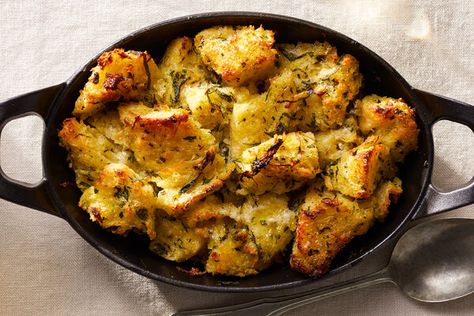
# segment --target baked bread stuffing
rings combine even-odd
[[[171,42],[162,56],[118,48],[102,54],[74,105],[72,117],[65,120],[59,133],[60,144],[68,151],[68,160],[75,173],[77,188],[83,192],[78,204],[93,221],[109,232],[125,236],[132,232],[149,236],[151,252],[167,260],[190,263],[211,274],[243,277],[256,274],[276,263],[288,263],[295,270],[316,278],[328,271],[335,256],[355,237],[364,234],[378,221],[383,221],[402,192],[402,182],[397,176],[397,170],[407,154],[416,149],[418,133],[413,109],[401,99],[370,94],[363,90],[363,79],[357,60],[349,54],[339,54],[337,48],[326,42],[275,44],[275,33],[262,26],[217,26],[203,30],[193,37],[180,37]]]

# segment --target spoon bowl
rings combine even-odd
[[[218,308],[179,312],[173,315],[280,315],[290,310],[322,299],[383,282],[394,282],[408,296],[415,300],[433,303],[453,300],[474,293],[474,219],[451,218],[429,221],[418,225],[406,231],[398,241],[393,251],[388,266],[374,273],[336,284],[296,294],[262,298],[242,304]]]
[[[389,276],[405,294],[414,299],[425,302],[440,302],[447,301],[462,297],[474,292],[474,220],[466,219],[443,219],[429,222],[416,226],[405,233],[397,243],[393,251],[388,269]]]

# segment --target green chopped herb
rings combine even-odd
[[[195,177],[187,183],[180,189],[179,193],[183,194],[184,193],[185,193],[195,184],[197,180],[201,175],[204,169],[215,160],[215,152],[211,151],[207,151],[205,156],[196,166],[192,167],[199,172],[198,173],[196,177]]]
[[[286,131],[287,127],[284,123],[280,122],[279,122],[276,128],[276,134],[282,134]]]
[[[155,182],[151,181],[149,181],[148,183],[151,187],[152,185],[154,195],[155,197],[158,196],[159,192],[160,192],[164,189],[162,187],[158,186]]]
[[[292,211],[296,211],[304,202],[304,198],[298,197],[291,199],[288,202],[288,208]]]
[[[246,198],[243,196],[236,194],[235,195],[232,200],[232,204],[237,207],[241,207],[246,201]]]
[[[115,191],[114,196],[116,198],[121,198],[128,201],[129,197],[129,187],[127,186],[123,186],[125,187],[115,187]]]
[[[177,103],[179,100],[180,91],[183,84],[189,79],[186,75],[187,70],[183,70],[178,72],[172,71],[170,74],[172,81],[173,92],[172,103]]]
[[[86,182],[81,181],[81,182],[78,183],[79,188],[80,187],[88,188],[92,185]]]
[[[183,139],[187,141],[192,142],[198,137],[195,136],[187,136],[183,138]]]
[[[304,53],[300,55],[297,55],[289,51],[288,51],[281,47],[279,47],[279,49],[283,56],[289,60],[289,61],[293,61],[301,58],[307,55],[308,55],[308,53]]]
[[[157,103],[156,96],[153,94],[148,94],[144,96],[143,100],[143,104],[148,107],[151,108],[153,108]]]
[[[224,157],[226,163],[227,163],[229,156],[229,148],[225,143],[221,141],[219,144],[219,151],[221,156]]]
[[[219,123],[215,124],[217,125],[210,131],[216,131],[216,132],[220,130],[221,126],[221,124]]]
[[[144,53],[142,54],[143,58],[143,63],[145,70],[145,72],[147,76],[147,80],[146,89],[148,90],[150,88],[151,84],[151,76],[147,60],[147,55]]]
[[[265,97],[265,101],[267,101],[269,96],[270,90],[271,92],[271,88],[269,88],[267,92]]]
[[[147,209],[143,208],[141,208],[137,210],[136,214],[138,218],[144,221],[147,220],[148,216],[148,212]]]
[[[209,104],[211,105],[211,113],[212,113],[217,109],[219,109],[221,113],[225,113],[225,109],[221,104],[217,104],[213,102],[210,96],[210,94],[214,93],[217,90],[214,88],[210,88],[206,90],[205,94]]]
[[[311,120],[309,126],[312,129],[317,129],[316,117],[315,113],[312,113]]]
[[[236,101],[234,96],[231,93],[227,94],[218,89],[215,89],[215,91],[218,95],[221,98],[228,102],[234,102]]]
[[[129,162],[137,162],[135,157],[133,153],[129,155],[127,159]]]
[[[182,194],[186,193],[196,182],[199,176],[198,174],[198,176],[194,178],[183,186],[180,190],[179,193]]]
[[[220,76],[211,69],[206,68],[207,79],[212,83],[215,84],[219,84],[221,83],[221,79]]]

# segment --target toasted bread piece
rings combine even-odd
[[[356,147],[362,143],[363,138],[358,135],[358,127],[357,122],[353,117],[349,117],[344,122],[343,126],[337,129],[333,129],[314,133],[315,142],[318,149],[319,162],[322,169],[334,164],[341,158],[344,153]]]
[[[359,71],[358,62],[353,56],[347,54],[339,56],[335,47],[327,43],[317,42],[313,44],[305,43],[279,45],[278,49],[282,56],[278,74],[270,80],[267,99],[271,102],[279,103],[292,110],[292,121],[289,129],[317,132],[335,128],[343,124],[348,105],[357,95],[362,84],[362,76]]]
[[[390,205],[397,203],[399,197],[403,191],[402,187],[402,183],[400,179],[395,177],[392,180],[381,183],[376,190],[371,198],[366,201],[358,201],[362,208],[363,207],[367,208],[367,201],[374,210],[374,214],[375,218],[379,221],[384,221],[388,214]]]
[[[400,179],[396,178],[391,181],[386,181],[378,187],[373,196],[365,200],[355,200],[336,192],[330,192],[325,189],[321,182],[317,182],[307,191],[303,202],[299,208],[298,215],[298,223],[290,261],[291,268],[311,276],[319,276],[327,272],[335,256],[356,236],[365,234],[376,220],[383,221],[388,213],[389,205],[396,202],[402,191]]]
[[[375,135],[379,137],[381,143],[385,145],[390,151],[390,155],[395,162],[401,162],[407,154],[417,148],[417,137],[419,131],[416,124],[414,110],[407,105],[402,99],[396,99],[388,97],[382,97],[375,95],[365,96],[362,100],[356,102],[356,111],[359,120],[360,130],[366,135]]]
[[[231,120],[230,127],[231,155],[232,159],[240,159],[244,150],[258,145],[270,139],[276,134],[282,134],[287,131],[287,127],[289,123],[288,109],[276,103],[268,104],[264,95],[250,95],[248,94],[240,97],[238,101],[234,104]]]
[[[233,164],[225,162],[224,157],[220,155],[215,138],[206,130],[200,128],[185,109],[174,109],[167,111],[153,111],[147,114],[137,116],[134,123],[129,127],[131,139],[130,147],[144,177],[161,189],[157,193],[157,207],[164,209],[169,215],[175,215],[183,211],[192,203],[220,188],[233,170]]]
[[[210,240],[208,245],[210,252],[207,260],[205,266],[206,271],[213,274],[220,274],[238,276],[242,277],[259,273],[256,268],[259,259],[258,252],[258,248],[255,242],[252,234],[247,227],[238,224],[231,220],[218,220],[215,224],[211,225],[210,234]]]
[[[192,117],[199,123],[202,128],[209,129],[214,137],[219,141],[223,140],[227,135],[229,130],[230,114],[232,112],[233,104],[236,100],[235,94],[239,92],[232,88],[204,82],[193,85],[187,85],[182,88],[182,105],[190,110]]]
[[[243,189],[240,193],[262,194],[266,192],[272,192],[282,194],[297,189],[316,176],[320,171],[318,157],[318,151],[316,147],[314,136],[312,133],[295,132],[282,135],[276,135],[271,139],[244,151],[238,164],[240,171],[240,179]]]
[[[336,254],[356,236],[366,233],[374,222],[374,217],[373,210],[360,208],[356,202],[338,193],[324,192],[321,185],[314,185],[306,194],[304,202],[300,207],[298,217],[298,224],[290,262],[291,267],[296,270],[311,276],[320,276],[329,270],[330,265]]]
[[[62,129],[59,132],[60,144],[68,150],[68,157],[71,166],[74,170],[76,175],[76,184],[81,190],[85,190],[95,182],[103,168],[110,163],[124,163],[130,157],[130,153],[123,150],[123,148],[117,145],[98,130],[82,122],[78,122],[76,118],[68,118],[63,123]]]
[[[269,139],[275,135],[296,131],[309,131],[313,132],[324,131],[337,128],[343,125],[346,117],[346,110],[351,101],[355,99],[362,83],[362,76],[359,72],[357,59],[349,55],[338,56],[335,48],[326,43],[304,44],[279,46],[280,53],[285,57],[280,58],[282,62],[275,76],[270,78],[266,92],[256,95],[251,93],[245,97],[240,97],[234,105],[231,121],[231,151],[233,159],[239,159],[244,150],[257,145]]]
[[[123,235],[132,230],[148,234],[151,239],[155,238],[156,234],[155,227],[155,218],[156,214],[154,206],[153,191],[146,188],[134,171],[125,165],[113,163],[105,166],[96,182],[90,187],[84,191],[78,205],[89,213],[91,219],[114,233]]]
[[[158,216],[156,222],[156,238],[152,239],[149,246],[151,251],[168,260],[179,262],[185,261],[200,253],[205,247],[207,242],[207,233],[201,228],[193,228],[189,227],[182,221],[173,217],[163,216]]]
[[[256,28],[252,26],[234,27],[230,26],[218,26],[204,30],[197,34],[194,40],[195,45],[204,63],[221,76],[224,81],[230,85],[235,86],[245,85],[250,81],[254,81],[265,78],[270,75],[275,68],[275,63],[277,59],[277,51],[273,48],[274,40],[274,35],[273,31],[265,30],[262,27]]]
[[[383,158],[384,154],[385,146],[377,142],[377,138],[371,137],[358,146],[343,153],[339,161],[336,165],[329,167],[329,176],[325,178],[327,187],[338,191],[346,195],[359,199],[366,199],[372,195],[382,177],[382,169],[389,166],[384,164]]]
[[[192,39],[188,37],[179,37],[174,40],[168,45],[164,55],[159,64],[158,69],[159,77],[154,86],[159,104],[167,104],[171,107],[183,107],[182,92],[184,87],[202,82],[211,82],[216,83],[218,80],[217,76],[208,70],[195,50]]]
[[[183,221],[189,227],[208,228],[209,248],[213,249],[214,245],[220,244],[219,238],[223,238],[222,234],[216,234],[215,230],[219,231],[223,227],[215,228],[212,223],[221,222],[233,223],[239,227],[246,227],[248,234],[258,249],[258,253],[249,255],[244,248],[239,248],[245,253],[227,252],[219,252],[219,273],[224,271],[239,271],[240,276],[251,274],[266,268],[273,263],[278,256],[283,253],[291,240],[296,226],[296,212],[288,208],[288,198],[284,195],[280,195],[272,193],[256,196],[249,195],[245,197],[234,195],[228,192],[223,195],[211,195],[193,205],[185,215]],[[237,255],[247,260],[232,263],[232,257]],[[215,257],[210,257],[208,261],[215,271]],[[227,241],[228,246],[234,243]],[[230,274],[229,272],[223,274]]]
[[[153,100],[151,86],[157,79],[157,66],[151,57],[147,52],[127,51],[118,48],[104,53],[99,57],[97,66],[92,69],[92,73],[88,80],[75,104],[73,115],[77,116],[81,118],[85,118],[95,113],[104,107],[106,103],[116,101],[126,101],[147,99],[148,101]]]
[[[293,238],[296,227],[296,212],[292,210],[288,207],[288,199],[285,195],[281,195],[273,193],[270,193],[258,196],[250,196],[242,206],[241,211],[241,221],[247,225],[252,233],[259,250],[259,258],[257,268],[260,271],[270,266],[279,257],[284,253],[288,245]]]

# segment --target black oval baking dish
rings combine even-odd
[[[33,114],[41,116],[45,123],[42,149],[43,179],[38,185],[33,186],[10,179],[2,171],[0,179],[0,197],[9,201],[58,216],[67,221],[83,238],[104,255],[125,267],[147,277],[180,286],[202,290],[226,292],[250,292],[288,288],[318,281],[293,271],[287,266],[275,266],[257,275],[240,279],[207,275],[192,276],[177,269],[177,264],[164,260],[150,252],[144,239],[133,235],[125,238],[108,233],[89,220],[88,214],[78,207],[80,192],[77,188],[61,185],[66,181],[74,181],[74,176],[67,163],[65,150],[59,146],[57,133],[64,119],[70,116],[76,99],[89,76],[91,69],[102,52],[118,47],[136,50],[146,50],[154,57],[162,56],[167,44],[176,37],[185,35],[192,36],[201,30],[216,25],[259,25],[275,31],[277,42],[303,42],[326,41],[337,47],[339,53],[350,53],[358,59],[365,81],[365,90],[378,94],[402,98],[415,109],[418,125],[420,129],[418,150],[407,158],[400,171],[400,177],[404,184],[404,192],[399,201],[392,209],[390,215],[384,223],[376,225],[365,235],[357,238],[346,247],[336,258],[329,273],[333,274],[354,265],[397,234],[413,219],[466,205],[474,202],[474,180],[470,181],[466,186],[449,192],[440,192],[431,183],[433,152],[432,125],[438,120],[447,119],[467,125],[474,130],[474,107],[460,102],[418,90],[409,85],[390,65],[363,45],[339,33],[319,25],[290,17],[263,13],[235,12],[219,12],[187,16],[159,23],[134,32],[106,48],[91,60],[65,83],[16,97],[0,103],[0,131],[11,119]]]

